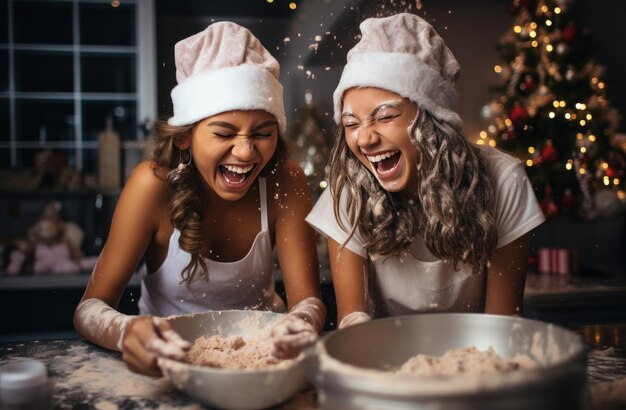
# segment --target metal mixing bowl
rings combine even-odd
[[[554,325],[527,319],[481,314],[459,313],[434,313],[429,314],[395,317],[375,320],[328,334],[319,340],[314,348],[308,351],[305,366],[310,379],[318,390],[321,409],[361,410],[376,409],[583,409],[588,399],[585,380],[586,352],[580,337],[572,332]],[[460,349],[475,345],[480,351],[492,347],[502,357],[511,358],[518,354],[527,355],[539,364],[539,369],[519,371],[482,378],[457,376],[446,378],[435,378],[398,375],[388,371],[398,368],[410,358],[418,354],[440,356],[451,350]]]
[[[191,365],[161,358],[159,364],[165,376],[178,388],[196,400],[208,406],[229,409],[261,409],[274,406],[290,398],[306,385],[306,376],[303,369],[295,363],[291,366],[256,370],[229,370]],[[265,328],[282,314],[264,311],[218,311],[172,317],[168,319],[173,329],[190,342],[201,336],[220,335],[225,336],[238,335],[244,338],[258,337],[259,327]]]

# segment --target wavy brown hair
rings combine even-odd
[[[440,260],[453,260],[455,270],[461,263],[471,265],[473,272],[477,272],[485,266],[495,247],[497,240],[497,233],[493,209],[495,195],[493,178],[489,173],[479,148],[470,144],[461,131],[444,122],[440,121],[424,110],[419,109],[409,133],[410,142],[418,149],[419,161],[416,171],[418,175],[417,202],[398,192],[389,192],[382,188],[374,176],[351,151],[346,142],[343,125],[337,128],[335,144],[331,152],[329,176],[331,193],[333,197],[335,217],[342,228],[350,232],[346,244],[357,229],[363,237],[369,255],[374,258],[401,254],[409,248],[416,235],[422,236],[429,251]],[[345,197],[348,221],[343,221],[340,215],[340,197]]]
[[[188,287],[194,279],[200,279],[209,280],[209,273],[203,252],[206,240],[203,230],[203,221],[206,211],[200,196],[203,185],[202,178],[196,169],[193,160],[190,165],[178,168],[179,164],[187,164],[189,153],[182,151],[174,144],[175,140],[190,136],[195,124],[180,126],[169,125],[166,120],[159,120],[154,124],[155,142],[153,153],[153,169],[156,175],[160,175],[159,171],[166,171],[165,181],[170,191],[169,213],[171,225],[181,232],[179,243],[180,248],[191,255],[191,260],[181,273],[181,283],[186,283]],[[261,177],[275,172],[285,164],[287,156],[286,146],[279,133],[277,147],[273,156],[261,173]]]

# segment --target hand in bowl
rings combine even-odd
[[[285,359],[292,358],[298,355],[302,349],[314,343],[317,339],[317,330],[309,323],[303,319],[295,315],[290,313],[279,319],[274,325],[272,329],[271,336],[273,344],[272,354],[279,359]]]
[[[273,325],[271,332],[271,337],[273,345],[272,355],[280,359],[285,359],[292,358],[298,355],[302,349],[315,343],[318,337],[318,332],[323,326],[325,315],[325,308],[321,300],[313,297],[309,297],[296,304],[290,312],[276,321]]]
[[[145,375],[159,377],[162,373],[157,363],[158,358],[162,357],[182,361],[185,356],[186,351],[190,349],[191,343],[184,340],[174,331],[166,320],[150,316],[140,316],[130,322],[126,328],[122,342],[123,359],[131,371]]]

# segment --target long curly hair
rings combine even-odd
[[[350,233],[345,245],[358,229],[364,240],[368,253],[372,259],[401,254],[409,248],[417,234],[422,236],[429,251],[440,260],[453,260],[455,270],[461,263],[471,265],[473,272],[477,272],[485,266],[495,247],[497,240],[497,231],[492,209],[495,198],[494,181],[478,148],[467,141],[462,131],[434,117],[426,110],[418,109],[417,115],[409,131],[410,142],[418,149],[419,161],[416,171],[418,176],[417,201],[411,199],[399,192],[390,192],[383,189],[375,177],[351,151],[346,142],[344,128],[340,125],[337,129],[335,143],[330,155],[329,184],[334,201],[334,214],[341,227]],[[343,221],[340,215],[340,197],[345,200],[347,221]]]
[[[189,286],[193,280],[200,279],[209,280],[209,274],[204,254],[206,243],[203,227],[203,222],[206,211],[200,196],[203,186],[202,177],[197,171],[194,163],[179,168],[179,164],[186,164],[189,160],[190,151],[179,149],[173,141],[190,136],[195,124],[180,126],[169,125],[166,120],[159,120],[154,123],[155,143],[152,160],[155,175],[161,175],[157,171],[162,170],[166,171],[165,181],[170,191],[169,213],[172,226],[180,231],[179,247],[192,256],[189,264],[181,271],[181,282]],[[287,156],[286,145],[279,134],[277,146],[273,156],[262,171],[261,176],[276,172],[285,163]]]

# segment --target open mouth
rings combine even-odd
[[[225,183],[229,186],[236,187],[240,187],[244,185],[254,169],[254,164],[243,167],[231,165],[220,165],[219,168],[220,173]]]
[[[368,159],[373,166],[377,174],[382,177],[389,176],[395,171],[399,163],[400,158],[401,154],[400,151],[390,151],[374,156],[367,156]]]

